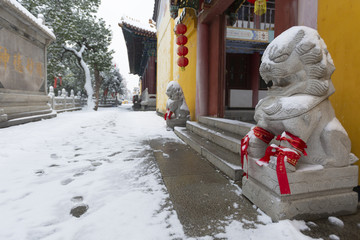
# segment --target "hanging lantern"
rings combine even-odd
[[[189,64],[189,62],[188,58],[187,58],[183,56],[181,56],[178,60],[177,62],[178,66],[182,68],[183,71],[188,64]]]
[[[176,35],[182,35],[186,33],[187,29],[186,25],[182,23],[180,23],[176,25],[175,30]]]
[[[188,48],[186,46],[180,45],[177,50],[178,57],[179,56],[186,56],[188,53]]]
[[[176,44],[179,45],[184,45],[186,44],[188,40],[186,36],[184,35],[179,35],[176,40]]]

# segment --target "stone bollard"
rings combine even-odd
[[[54,107],[55,95],[53,86],[50,86],[49,88],[49,92],[48,96],[50,97],[50,101],[49,103],[52,109],[54,109]]]

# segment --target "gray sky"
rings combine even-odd
[[[146,23],[150,19],[152,18],[154,5],[154,0],[102,0],[102,2],[98,14],[98,16],[104,19],[111,27],[113,34],[113,39],[111,47],[116,52],[114,56],[114,60],[116,64],[120,69],[121,74],[126,78],[128,87],[131,90],[137,85],[139,77],[135,75],[129,74],[129,66],[128,61],[127,50],[123,36],[122,31],[118,24],[122,16],[125,15],[139,20]]]

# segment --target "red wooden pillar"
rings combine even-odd
[[[209,86],[208,84],[209,92],[208,115],[213,116],[219,117],[223,117],[224,113],[225,97],[225,57],[225,16],[226,15],[222,14],[215,17],[214,18],[210,25],[209,36],[210,45],[209,48]]]
[[[212,116],[223,117],[224,113],[225,97],[225,41],[226,21],[224,12],[235,0],[212,0],[210,9],[204,9],[198,18],[197,35],[197,53],[196,84],[197,89],[196,100],[196,117],[205,115]],[[200,0],[200,4],[204,1]]]
[[[298,0],[275,0],[275,37],[282,33],[284,31],[293,26],[299,25],[298,24]]]
[[[196,77],[196,107],[195,116],[197,120],[199,116],[208,116],[208,79],[209,67],[208,69],[209,63],[209,38],[208,40],[209,32],[209,28],[208,24],[198,23],[197,30],[197,44]]]
[[[156,57],[154,56],[150,56],[148,62],[148,69],[147,67],[148,75],[148,90],[149,94],[156,94],[156,74],[155,61]]]
[[[252,107],[254,107],[255,108],[258,102],[259,88],[260,83],[258,82],[260,81],[259,76],[260,57],[260,54],[257,52],[253,54],[252,53],[250,62],[251,64],[251,79],[252,97]]]

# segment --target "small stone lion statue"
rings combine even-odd
[[[255,118],[257,125],[242,141],[242,152],[254,159],[269,163],[270,167],[277,164],[274,159],[279,155],[286,156],[285,167],[291,171],[296,171],[296,162],[318,165],[325,167],[345,167],[358,160],[351,152],[351,143],[347,133],[336,117],[334,110],[328,98],[335,92],[331,77],[335,67],[326,45],[316,30],[303,26],[291,27],[271,42],[264,52],[260,69],[260,73],[266,84],[272,83],[268,90],[268,96],[259,102],[255,110]]]
[[[167,86],[166,93],[169,99],[167,100],[166,107],[167,111],[164,116],[165,121],[166,119],[167,129],[169,130],[174,129],[175,126],[183,126],[183,128],[186,124],[186,122],[190,117],[190,113],[184,97],[182,89],[178,82],[172,81],[170,81]]]

